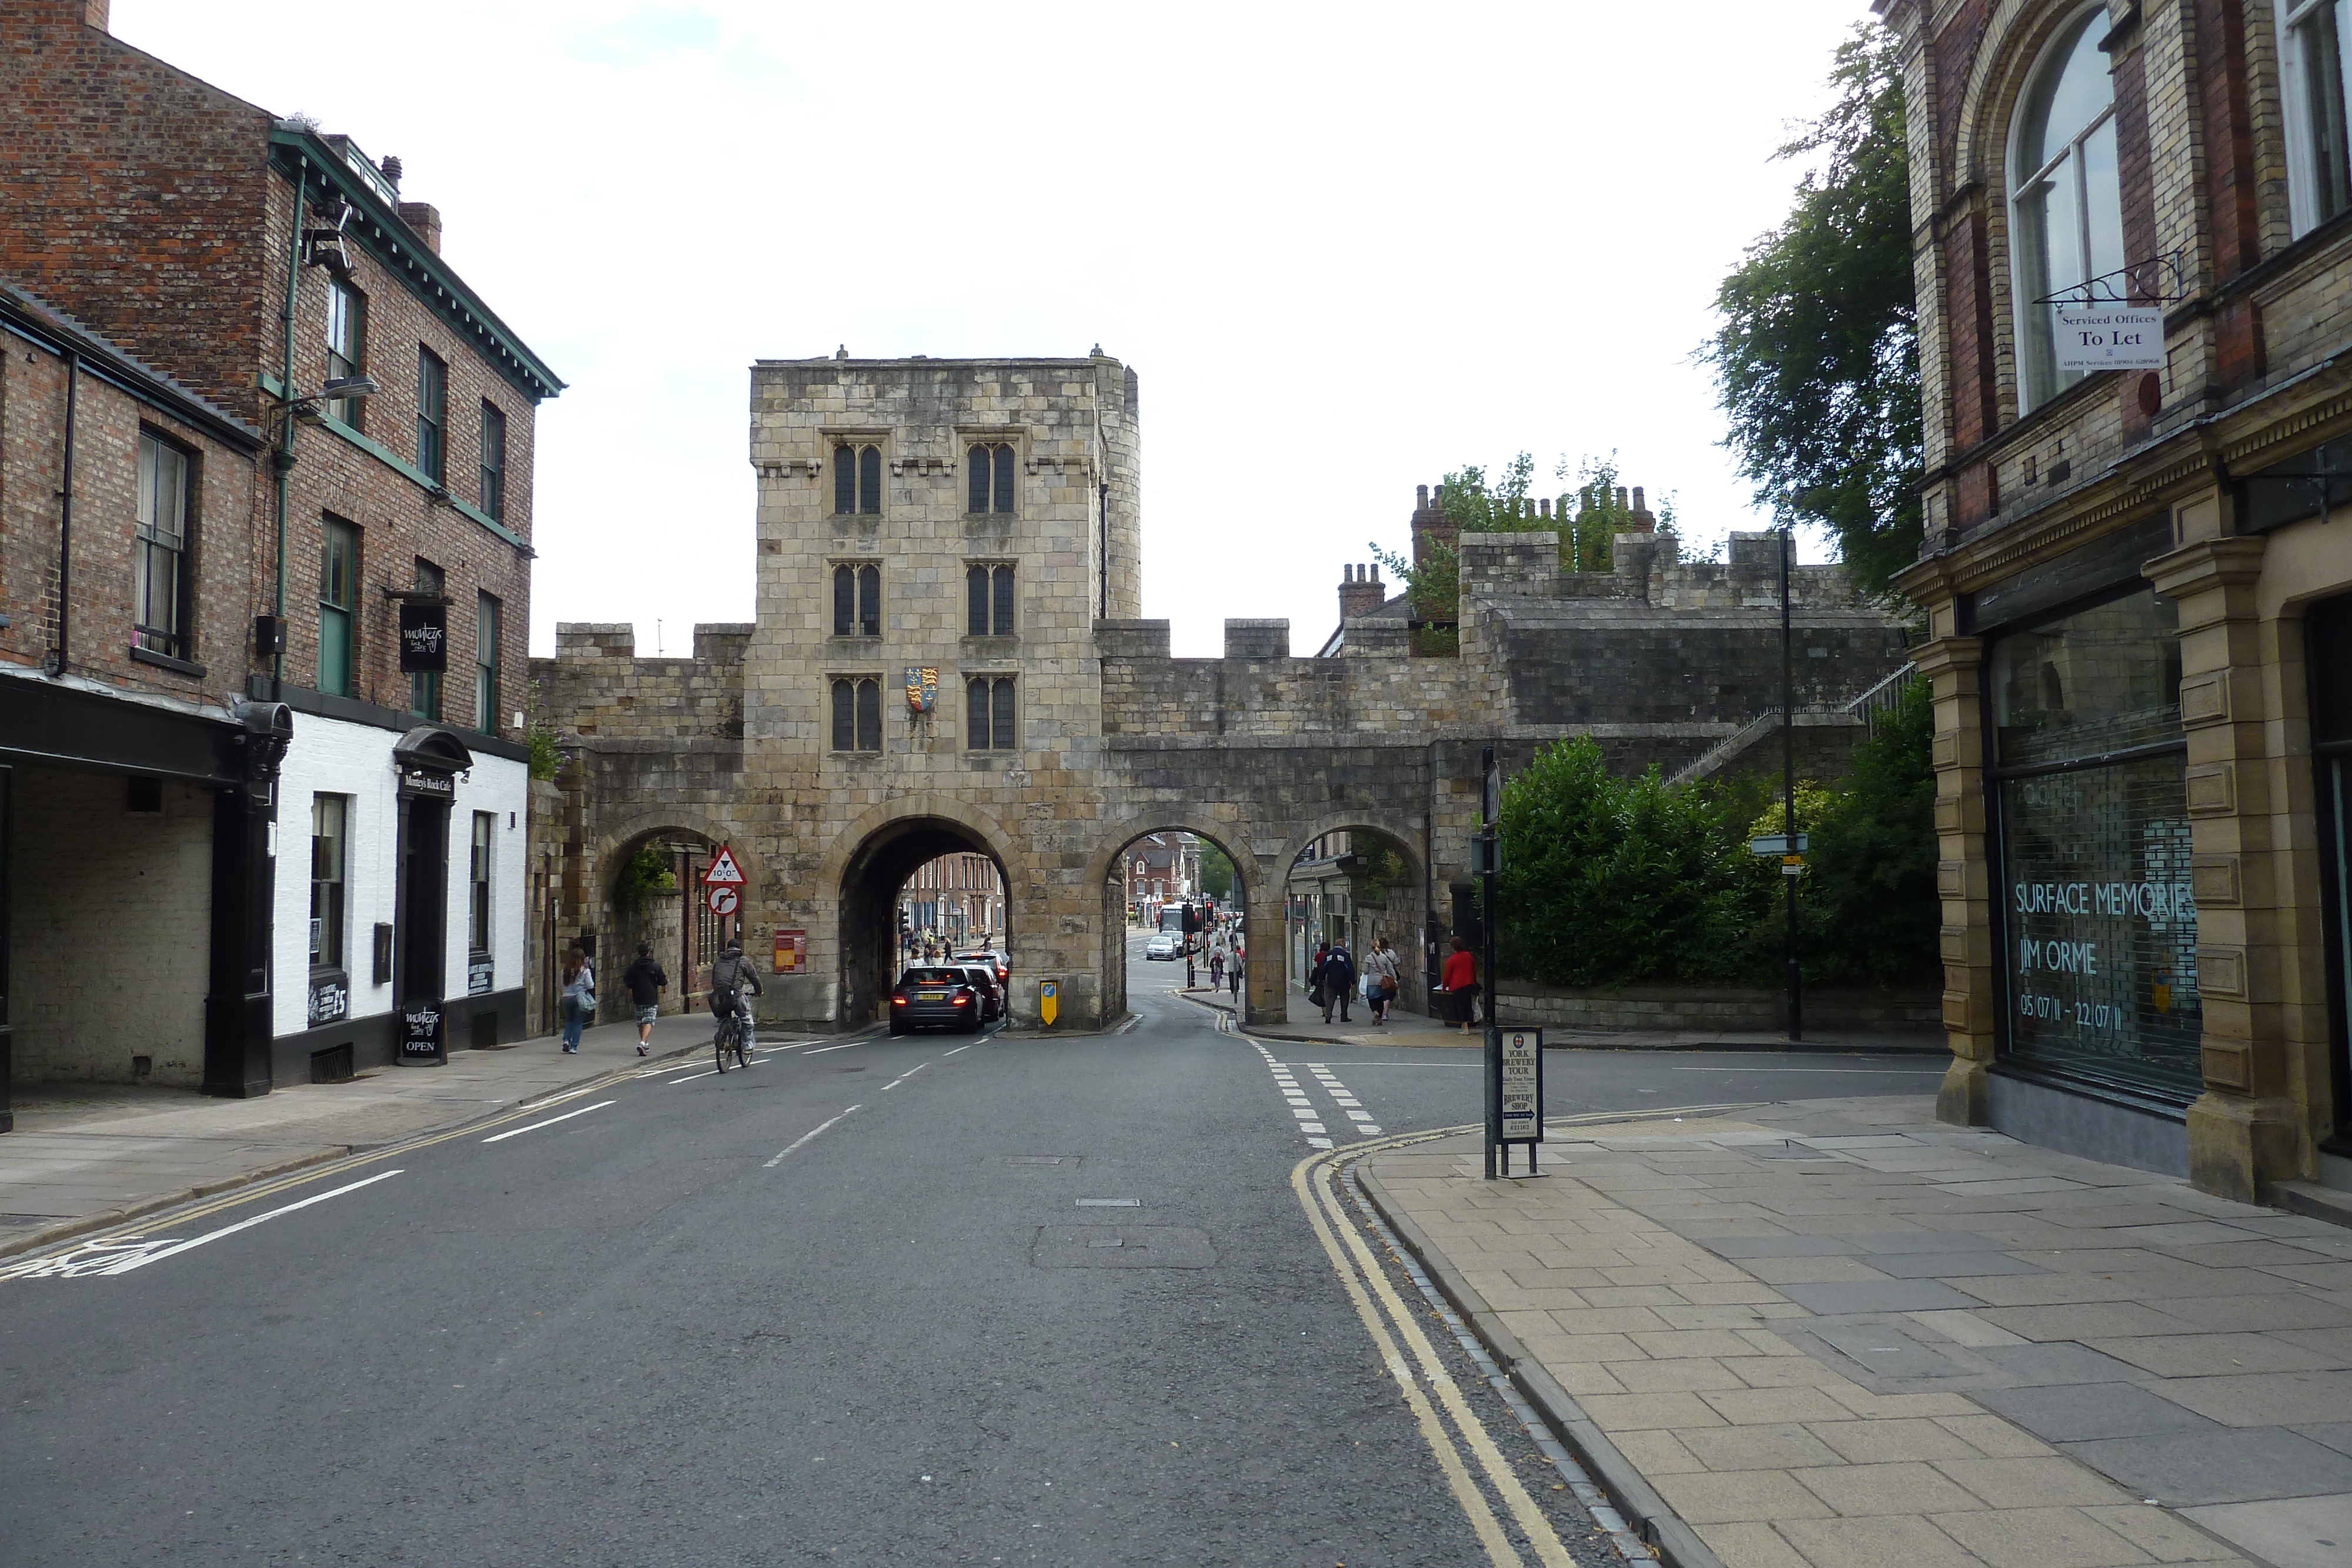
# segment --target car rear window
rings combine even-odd
[[[961,968],[924,967],[908,969],[900,977],[899,985],[922,984],[968,984],[968,976]]]

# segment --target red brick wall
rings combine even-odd
[[[242,683],[252,613],[254,459],[84,373],[77,387],[72,563],[67,635],[68,668],[74,674],[194,701],[213,701]],[[28,664],[41,663],[55,646],[66,379],[62,360],[13,337],[0,337],[0,601],[13,622],[0,635],[0,658]],[[131,659],[132,547],[136,520],[137,447],[142,427],[161,434],[194,455],[190,561],[194,575],[190,658],[206,668],[200,678]]]
[[[318,654],[318,582],[325,517],[331,512],[362,529],[358,697],[393,708],[405,707],[411,683],[397,668],[396,605],[383,591],[412,587],[418,556],[440,565],[450,599],[449,669],[443,681],[443,719],[456,727],[483,727],[473,709],[477,593],[487,591],[503,602],[499,732],[521,706],[526,680],[530,561],[510,545],[453,507],[433,505],[424,488],[326,427],[301,427],[289,498],[287,681],[314,686]],[[488,399],[507,417],[506,528],[528,540],[530,535],[535,406],[388,270],[354,244],[352,284],[367,300],[362,366],[384,389],[363,403],[362,433],[413,465],[415,462],[418,348],[428,347],[446,366],[446,483],[451,495],[479,506],[479,407]],[[294,366],[298,387],[317,388],[326,374],[325,327],[330,277],[321,267],[304,267],[298,286]],[[283,179],[273,182],[268,254],[274,258],[270,298],[282,298],[285,239],[293,188]],[[279,354],[273,340],[266,362],[275,375]]]
[[[5,0],[0,14],[0,267],[121,347],[249,419],[257,413],[251,370],[260,352],[262,261],[251,244],[271,180],[267,168],[268,114],[86,26],[83,0]]]
[[[1986,226],[1981,214],[1972,210],[1958,215],[1944,234],[1951,407],[1949,411],[1952,448],[1963,452],[1990,435],[1998,422],[1997,363]]]

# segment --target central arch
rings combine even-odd
[[[888,991],[899,970],[898,894],[919,866],[943,856],[967,852],[985,856],[993,863],[1005,889],[1002,940],[1009,949],[1016,928],[1017,892],[1007,862],[983,832],[950,818],[928,814],[895,817],[868,833],[845,860],[838,883],[838,945],[843,1026],[856,1030],[886,1016]]]

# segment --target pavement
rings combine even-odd
[[[247,1101],[210,1097],[186,1090],[79,1083],[19,1084],[15,1094],[16,1130],[0,1137],[0,1257],[26,1250],[239,1186],[487,1115],[588,1082],[638,1061],[634,1022],[588,1029],[579,1055],[566,1057],[552,1036],[495,1050],[452,1051],[446,1065],[375,1068],[342,1084],[290,1086]],[[708,1048],[712,1024],[701,1014],[666,1015],[656,1027],[656,1055]]]
[[[1354,1167],[1364,1188],[1511,1375],[1669,1562],[1685,1568],[2094,1568],[2156,1563],[2341,1568],[2352,1560],[2352,1230],[2207,1196],[2173,1178],[2075,1158],[1932,1119],[1932,1100],[1908,1093],[1580,1119],[1549,1124],[1538,1179],[1482,1181],[1476,1133],[1372,1152]]]
[[[1591,1030],[1547,1026],[1544,1036],[1547,1050],[1738,1051],[1946,1055],[1948,1049],[1940,1036],[1834,1030],[1811,1031],[1804,1040],[1791,1040],[1785,1032],[1704,1030]],[[1484,1038],[1475,1025],[1467,1035],[1457,1026],[1399,1009],[1382,1025],[1361,1004],[1351,1009],[1352,1021],[1325,1023],[1319,1008],[1299,995],[1288,997],[1285,1020],[1248,1025],[1251,1034],[1299,1043],[1479,1045]],[[1229,1014],[1237,1010],[1229,991],[1202,987],[1182,990],[1184,997]]]

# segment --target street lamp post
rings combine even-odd
[[[1798,888],[1802,864],[1794,863],[1799,840],[1794,752],[1793,651],[1790,593],[1793,523],[1784,523],[1780,532],[1780,567],[1785,852],[1782,866],[1785,889],[1785,963],[1789,1037],[1792,1043],[1802,1040],[1802,993],[1798,930]]]

